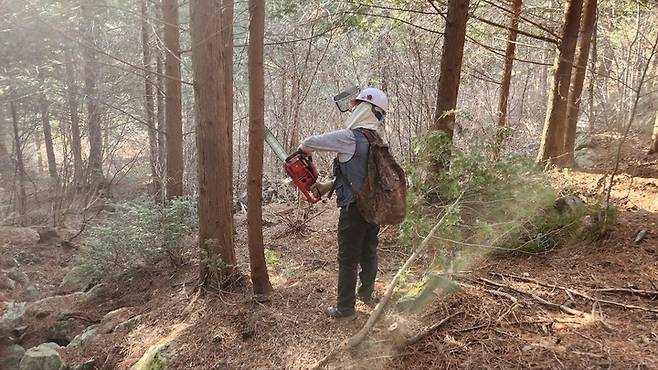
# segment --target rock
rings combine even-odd
[[[95,359],[91,359],[81,364],[73,366],[70,366],[64,370],[93,370],[97,369],[96,361]]]
[[[84,298],[83,297],[83,302],[89,302],[94,300],[98,297],[105,287],[105,286],[106,285],[101,283],[96,285],[86,292]]]
[[[32,245],[36,244],[39,240],[39,236],[38,232],[30,228],[22,227],[0,226],[0,244],[9,243],[17,245]]]
[[[106,334],[112,332],[120,323],[124,322],[130,318],[131,314],[130,309],[126,307],[123,307],[109,312],[102,318],[97,331],[100,334]]]
[[[118,332],[131,330],[132,329],[141,323],[143,316],[141,315],[137,315],[137,316],[130,318],[130,319],[119,324],[115,327],[114,331]]]
[[[18,261],[15,258],[8,255],[0,255],[0,268],[8,268],[6,269],[18,267],[19,265]]]
[[[21,300],[25,301],[26,302],[33,302],[39,299],[39,294],[38,290],[33,286],[31,285],[26,288],[25,289],[20,295]]]
[[[55,343],[61,346],[67,346],[71,342],[73,338],[70,331],[71,327],[70,323],[66,321],[57,321],[47,329],[47,340]]]
[[[589,133],[585,132],[578,132],[576,137],[575,144],[575,150],[577,151],[586,148],[592,148],[593,146],[593,142],[592,137]]]
[[[163,340],[152,346],[147,350],[137,363],[135,363],[129,370],[163,370],[167,368],[167,364],[176,354],[174,341],[168,340]]]
[[[51,227],[41,227],[37,229],[37,230],[39,237],[39,238],[38,242],[43,244],[46,243],[50,243],[57,244],[61,241],[58,233],[57,232],[55,228]]]
[[[584,148],[575,152],[575,159],[576,165],[580,168],[590,168],[594,166],[595,162],[596,155],[595,151],[591,148]]]
[[[567,214],[571,216],[581,216],[587,214],[587,206],[585,202],[577,196],[573,195],[569,195],[560,198],[556,200],[555,205],[558,211],[562,214]]]
[[[63,366],[62,360],[59,354],[50,343],[47,343],[31,348],[26,351],[20,362],[19,370],[60,370]]]
[[[8,277],[18,283],[23,287],[26,287],[30,285],[30,280],[26,273],[16,270],[11,270],[6,273],[7,277]]]
[[[9,302],[6,306],[4,313],[0,318],[0,323],[4,323],[12,330],[18,325],[25,315],[26,311],[27,304],[23,302],[19,303]]]
[[[62,348],[61,346],[56,343],[51,342],[47,342],[40,345],[41,346],[47,347],[57,351],[58,350]]]
[[[8,275],[0,271],[0,290],[14,290],[16,287],[16,282],[12,279],[7,276]]]
[[[74,338],[67,346],[67,348],[73,348],[78,349],[82,353],[84,353],[88,347],[96,338],[98,334],[97,331],[97,325],[93,325],[88,327],[85,331]]]
[[[3,348],[0,352],[0,369],[7,370],[18,370],[20,362],[23,357],[25,353],[25,349],[19,345],[14,344]]]
[[[74,291],[83,291],[87,289],[91,283],[91,278],[85,274],[83,268],[76,266],[71,268],[64,277],[59,287],[59,291],[65,291],[69,292]]]

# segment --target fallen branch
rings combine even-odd
[[[569,314],[576,316],[588,317],[590,315],[582,311],[575,309],[569,307],[564,305],[551,302],[531,292],[526,291],[513,287],[509,285],[502,284],[483,278],[478,279],[490,285],[497,286],[503,288],[509,289],[516,292],[530,297],[537,301],[541,304],[550,307],[557,308]]]
[[[440,328],[444,324],[451,319],[456,316],[463,313],[463,311],[458,311],[460,312],[455,313],[444,318],[423,331],[418,333],[411,337],[406,340],[404,344],[407,346],[413,345],[434,332]]]
[[[392,295],[394,290],[397,286],[402,275],[428,246],[434,235],[445,222],[447,217],[461,200],[463,192],[452,205],[450,205],[440,220],[435,225],[421,243],[398,271],[388,286],[383,297],[372,312],[363,328],[353,336],[344,341],[335,348],[327,355],[311,367],[311,369],[317,369],[325,365],[339,353],[343,350],[353,348],[360,344],[365,338],[381,315],[385,306]]]
[[[510,294],[497,290],[493,290],[475,286],[460,282],[456,282],[459,286],[483,291],[493,295],[509,299],[513,304],[517,304],[523,307],[527,307],[526,303],[513,296]]]
[[[646,296],[644,297],[654,298],[658,297],[658,291],[642,290],[638,289],[626,288],[600,288],[598,289],[592,289],[592,291],[604,292],[615,293],[623,293],[635,295]]]
[[[610,305],[621,307],[628,309],[633,309],[656,313],[658,313],[658,309],[651,308],[633,305],[629,305],[619,302],[596,298],[588,295],[579,291],[569,288],[553,284],[542,282],[535,279],[511,274],[491,273],[492,275],[511,278],[522,281],[529,282],[542,286],[556,289],[560,289],[571,294],[576,295],[594,302],[604,303]]]

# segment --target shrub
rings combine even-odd
[[[79,257],[79,264],[85,274],[96,279],[105,279],[137,267],[152,264],[166,256],[173,265],[178,265],[182,263],[182,255],[183,239],[194,233],[197,228],[196,200],[184,197],[170,201],[165,207],[148,200],[140,199],[126,203],[117,205],[106,221],[89,229],[85,245]]]

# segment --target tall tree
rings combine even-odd
[[[17,199],[16,208],[19,224],[23,225],[26,212],[26,198],[25,181],[26,175],[23,157],[22,146],[20,135],[17,109],[15,100],[13,98],[10,102],[10,110],[12,118],[12,122],[14,143],[15,168],[15,172],[17,180],[16,199]]]
[[[151,60],[151,56],[149,39],[148,18],[148,7],[147,0],[142,0],[141,5],[141,22],[142,44],[142,56],[143,66],[145,70],[145,76],[144,81],[146,122],[148,126],[149,152],[149,160],[154,193],[157,196],[160,192],[160,184],[158,170],[157,171],[158,163],[157,133],[155,125],[155,114],[153,90],[153,84]]]
[[[80,127],[80,121],[78,113],[78,88],[75,76],[73,52],[68,48],[65,53],[66,55],[65,70],[66,78],[67,100],[70,118],[71,154],[73,158],[73,182],[77,185],[81,185],[83,180],[84,175],[82,153]]]
[[[45,87],[46,89],[45,79],[43,72],[43,68],[39,68],[38,76],[40,87],[39,101],[42,125],[42,129],[44,137],[44,141],[46,149],[47,161],[49,174],[53,186],[57,187],[59,183],[58,171],[55,157],[50,120],[49,103],[46,94]]]
[[[590,52],[590,47],[597,14],[597,0],[585,0],[578,38],[578,50],[575,58],[576,62],[573,68],[571,79],[571,85],[568,98],[567,113],[567,121],[564,139],[564,165],[569,166],[574,166],[575,144],[578,118],[580,109],[582,91],[586,73],[588,60]]]
[[[99,64],[97,60],[97,53],[95,49],[98,43],[98,37],[100,33],[100,26],[97,21],[96,10],[97,3],[91,1],[81,0],[82,24],[82,33],[87,45],[83,50],[85,83],[84,81],[85,99],[87,110],[87,134],[89,142],[89,151],[87,173],[91,187],[97,190],[105,183],[103,172],[102,154],[103,144],[101,124],[101,114],[98,101],[98,90],[97,86],[99,75]]]
[[[183,147],[182,124],[181,89],[180,51],[179,36],[179,19],[178,0],[163,0],[164,46],[166,51],[165,66],[165,73],[167,77],[165,81],[166,101],[165,116],[166,126],[166,148],[167,152],[166,167],[166,198],[170,199],[183,195]]]
[[[508,102],[512,73],[513,62],[515,53],[518,30],[519,20],[522,4],[522,0],[513,0],[512,7],[512,14],[510,22],[508,38],[505,56],[505,61],[503,75],[500,88],[497,122],[497,128],[496,143],[494,147],[493,157],[497,161],[500,157],[501,147],[504,140],[504,129],[507,125]]]
[[[264,140],[264,92],[265,94],[263,53],[264,45],[265,0],[249,0],[249,11],[250,15],[249,30],[248,61],[249,87],[249,142],[247,191],[248,195],[248,213],[247,217],[248,227],[248,242],[251,277],[254,293],[257,297],[269,293],[272,288],[269,278],[264,254],[262,222],[262,187]]]
[[[231,83],[233,77],[226,72],[230,70],[225,64],[232,64],[232,45],[225,42],[228,34],[232,39],[232,20],[233,2],[229,0],[190,0],[190,30],[192,41],[192,59],[194,83],[194,92],[197,116],[196,137],[198,158],[197,163],[199,235],[198,239],[201,256],[200,273],[201,285],[206,288],[217,289],[237,276],[236,262],[233,235],[234,228],[232,214],[232,117],[227,114],[230,110],[226,107],[233,104],[232,94],[227,96],[226,86]]]
[[[537,162],[560,165],[564,160],[564,134],[566,127],[567,102],[572,68],[577,41],[583,0],[568,0],[561,33],[561,38],[554,64],[555,72],[547,105],[547,110],[539,152]]]
[[[653,154],[658,153],[658,110],[656,113],[655,121],[653,129],[652,138],[652,142],[650,147],[647,153],[649,155]]]
[[[438,87],[436,107],[434,115],[434,128],[445,132],[450,141],[452,140],[459,85],[461,76],[462,60],[469,6],[469,0],[449,0],[446,20],[444,42],[442,48],[442,54]]]

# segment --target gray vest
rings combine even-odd
[[[355,197],[353,191],[360,191],[367,174],[367,168],[369,145],[367,138],[363,134],[356,130],[352,130],[355,137],[356,143],[355,152],[351,159],[346,162],[340,162],[337,157],[334,160],[333,172],[336,179],[335,188],[337,206],[341,208],[349,205],[355,202]]]

